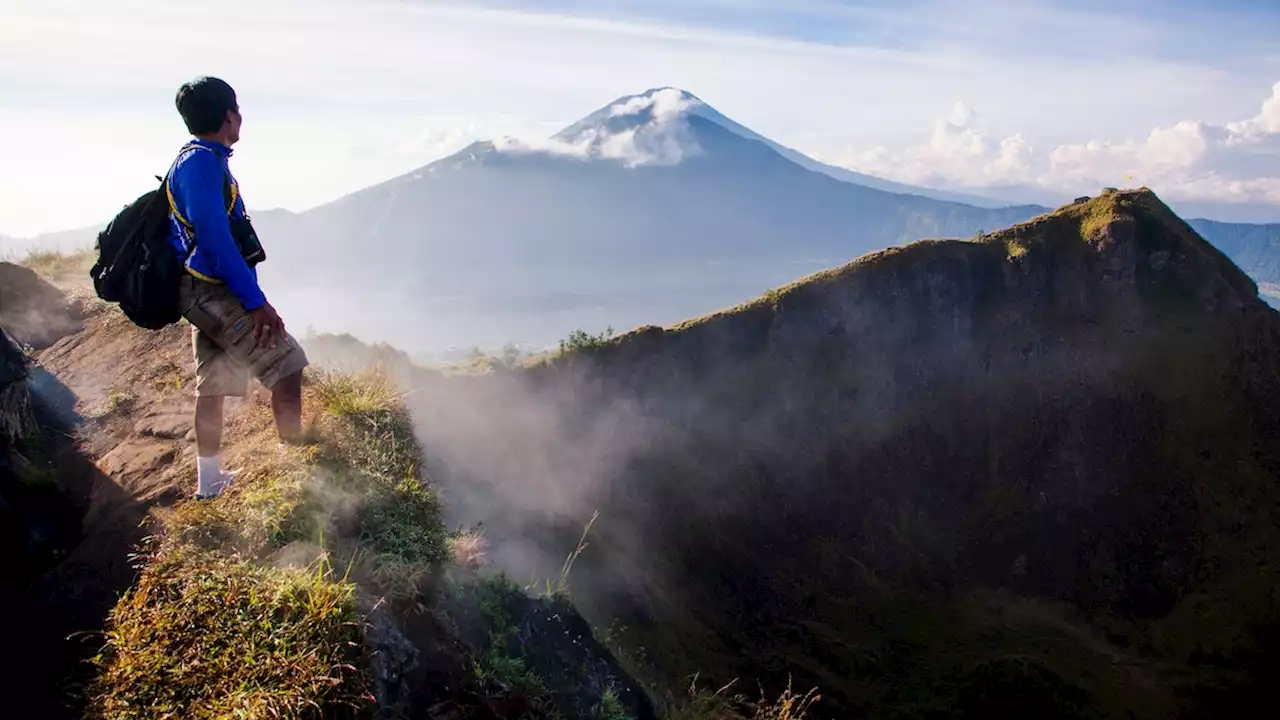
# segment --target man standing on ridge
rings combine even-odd
[[[185,262],[187,273],[181,278],[180,311],[193,327],[197,395],[195,422],[197,449],[197,499],[215,498],[231,483],[231,474],[224,471],[219,461],[225,396],[244,397],[252,372],[271,392],[271,404],[279,437],[287,443],[300,440],[302,373],[309,361],[259,287],[255,265],[266,257],[247,218],[243,199],[227,162],[239,137],[242,119],[234,89],[218,78],[202,77],[180,86],[176,96],[177,109],[194,139],[182,148],[170,171],[166,187],[170,208],[169,239]]]

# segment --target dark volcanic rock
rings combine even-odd
[[[531,598],[514,586],[499,580],[471,578],[456,588],[446,606],[457,624],[460,635],[473,649],[482,666],[498,663],[518,663],[540,686],[540,694],[553,705],[554,715],[585,720],[611,716],[606,708],[610,702],[632,720],[655,720],[655,712],[645,692],[597,639],[590,626],[570,603],[560,598]]]
[[[0,326],[0,451],[16,440],[22,430],[28,413],[29,395],[26,385],[28,374],[28,362],[24,353],[10,338],[4,329]]]

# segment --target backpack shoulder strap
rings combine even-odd
[[[178,209],[174,198],[169,180],[173,167],[163,180],[166,194],[171,212],[178,221],[190,231],[195,230],[193,226],[182,214]],[[238,189],[230,180],[225,170],[223,174],[224,194],[224,200],[226,204],[228,217],[232,214],[238,197]],[[189,143],[180,152],[174,162],[174,166],[186,153],[197,150],[213,153],[211,149],[197,143]]]

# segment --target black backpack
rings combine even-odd
[[[90,272],[98,298],[118,304],[126,316],[135,324],[155,331],[180,320],[179,286],[185,270],[178,252],[169,242],[169,204],[165,185],[167,177],[157,190],[149,191],[127,206],[99,233],[95,247],[99,257]]]
[[[98,298],[116,303],[134,324],[147,329],[160,329],[180,320],[180,282],[186,274],[185,260],[169,241],[171,203],[167,186],[168,178],[156,177],[162,182],[158,189],[146,193],[124,208],[98,236],[95,246],[99,257],[90,272]],[[232,223],[231,234],[247,264],[252,267],[266,258],[265,253],[247,215]],[[229,217],[233,213],[238,193],[224,172],[223,195]],[[200,145],[188,145],[183,151],[209,150]],[[189,228],[188,222],[178,214],[177,219]],[[191,249],[194,253],[195,240],[193,236]]]

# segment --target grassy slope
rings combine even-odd
[[[320,415],[309,448],[276,448],[267,409],[261,405],[231,428],[229,463],[246,468],[231,491],[213,502],[187,502],[163,517],[163,530],[146,553],[141,579],[114,609],[104,651],[95,661],[103,671],[94,688],[91,718],[366,717],[380,705],[371,675],[365,608],[358,601],[359,592],[378,591],[393,601],[432,604],[435,580],[446,576],[440,563],[454,550],[477,542],[473,536],[445,534],[435,500],[418,479],[417,449],[402,409],[384,376],[367,374],[359,376],[327,375],[316,378],[306,393],[307,410]],[[563,717],[549,687],[512,643],[523,631],[504,608],[524,592],[504,577],[461,572],[448,575],[452,607],[476,607],[489,639],[478,644],[471,672],[490,710],[509,694],[524,698],[498,717]],[[817,698],[786,693],[774,701],[755,701],[729,687],[715,691],[695,686],[687,699],[669,706],[669,716],[683,720],[801,720]],[[608,691],[586,716],[600,720],[626,720],[631,716]]]
[[[229,464],[244,468],[230,492],[212,502],[184,502],[162,518],[163,531],[146,551],[141,579],[113,610],[106,648],[97,661],[103,672],[92,693],[94,718],[167,717],[328,717],[368,714],[374,705],[355,582],[358,578],[393,595],[412,594],[447,555],[447,541],[434,498],[419,481],[416,449],[408,422],[388,383],[376,377],[313,377],[304,400],[309,415],[315,418],[312,445],[282,448],[275,439],[268,408],[261,403],[233,424],[228,434]]]
[[[456,697],[436,698],[472,717],[561,717],[545,683],[506,640],[518,631],[503,609],[524,592],[501,575],[474,572],[483,562],[483,540],[474,535],[445,533],[437,504],[419,469],[420,451],[393,381],[379,371],[348,371],[309,372],[304,402],[311,423],[307,445],[287,448],[276,441],[268,407],[257,395],[246,413],[230,418],[225,440],[226,465],[240,470],[235,486],[218,500],[155,510],[159,529],[140,550],[140,576],[111,612],[104,646],[94,662],[100,673],[90,689],[88,716],[102,719],[169,717],[360,717],[397,712],[394,698],[380,697],[370,654],[370,606],[383,603],[421,613],[443,590],[454,605],[473,600],[491,641],[479,643],[472,661],[448,637],[434,638],[450,662],[462,661],[463,676],[454,678]],[[775,701],[753,700],[731,686],[714,690],[695,685],[684,699],[667,706],[668,715],[684,720],[801,720],[816,698],[785,693]],[[86,273],[92,254],[33,253],[22,263],[73,296],[90,297]],[[616,696],[605,691],[589,715],[600,720],[626,720],[630,717]],[[125,335],[134,331],[117,312],[99,317]],[[387,365],[395,372],[397,364],[377,353],[356,359]],[[445,568],[443,561],[452,555],[460,566]]]

